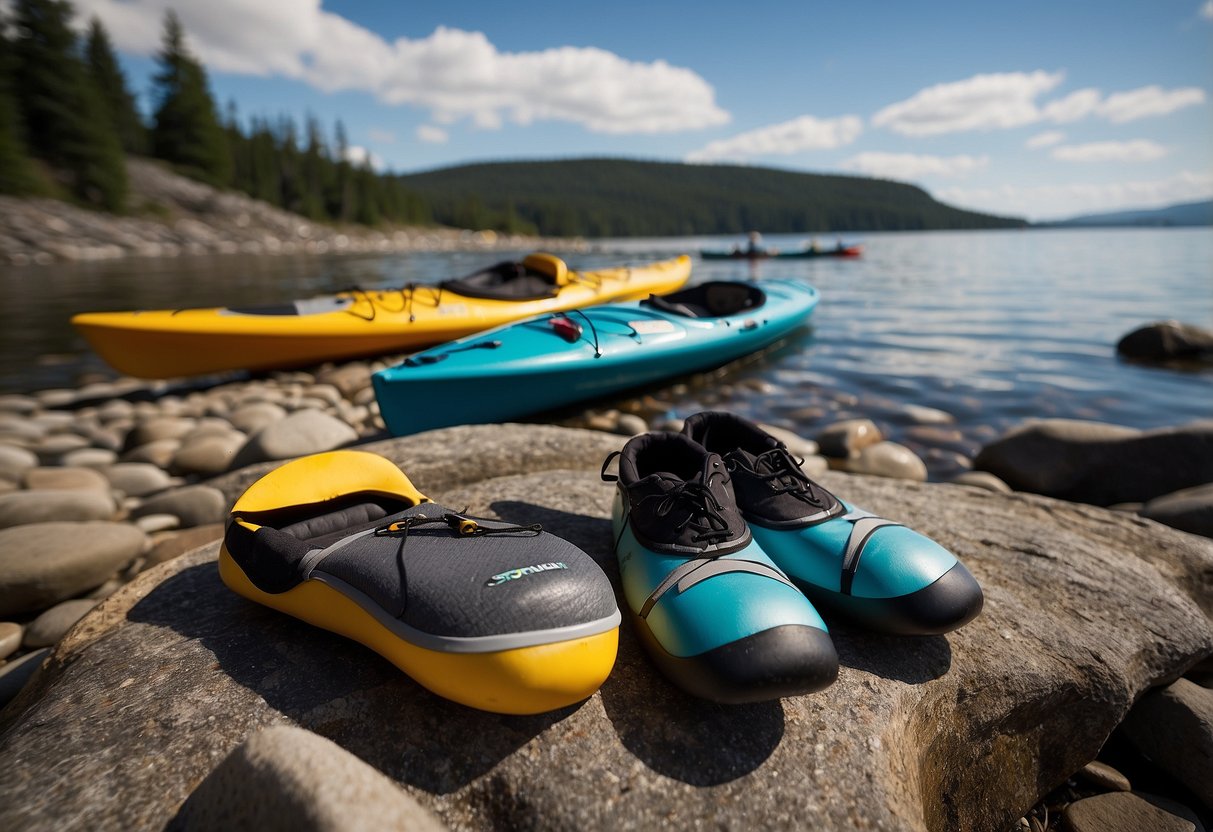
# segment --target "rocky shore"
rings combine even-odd
[[[731,710],[690,700],[662,681],[625,627],[618,666],[603,690],[583,705],[539,718],[483,715],[435,698],[364,649],[248,603],[221,587],[213,564],[227,509],[248,484],[287,458],[355,444],[398,462],[434,498],[512,520],[532,519],[583,547],[615,578],[607,521],[610,491],[596,479],[601,460],[634,432],[678,426],[650,396],[612,410],[570,414],[558,424],[453,428],[401,439],[386,438],[368,380],[390,358],[193,387],[121,379],[0,399],[0,670],[1,827],[20,828],[248,826],[270,817],[283,827],[348,828],[406,816],[423,828],[801,827],[929,830],[1055,828],[1060,811],[1071,829],[1131,829],[1106,818],[1147,818],[1151,829],[1203,829],[1208,824],[1213,752],[1213,527],[1213,422],[1147,433],[1090,422],[1032,422],[985,446],[955,484],[928,483],[923,460],[863,418],[780,432],[811,474],[844,497],[920,528],[956,552],[984,585],[988,605],[979,620],[947,638],[881,639],[830,621],[845,666],[840,682],[823,694]],[[1143,794],[1114,768],[1087,765],[1118,748],[1110,763],[1162,773]]]
[[[127,257],[167,257],[202,254],[303,254],[544,248],[567,251],[581,246],[577,241],[541,239],[439,228],[401,228],[375,229],[354,225],[340,227],[314,222],[238,193],[223,191],[179,175],[158,161],[128,156],[127,167],[131,192],[130,210],[123,216],[84,209],[63,201],[0,196],[0,264],[20,265]]]

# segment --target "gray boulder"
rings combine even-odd
[[[1180,427],[1146,431],[1087,421],[1053,419],[1028,422],[987,446],[976,456],[974,467],[996,475],[1013,488],[1079,502],[1108,506],[1119,503],[1142,502],[1183,489],[1208,482],[1213,476],[1213,421],[1199,421]]]
[[[281,460],[331,450],[356,441],[357,433],[346,423],[332,416],[314,409],[305,409],[296,412],[278,421],[270,423],[251,436],[231,461],[231,468],[239,468],[252,464],[272,460]]]
[[[901,638],[867,635],[837,620],[829,623],[843,665],[838,683],[820,694],[725,708],[685,696],[653,669],[625,620],[615,669],[600,691],[581,705],[535,717],[505,717],[475,711],[432,696],[369,650],[231,594],[217,578],[215,543],[146,572],[84,618],[57,647],[52,662],[0,719],[0,744],[23,765],[0,768],[0,827],[51,829],[84,813],[99,827],[161,827],[222,758],[263,727],[287,723],[319,733],[397,782],[445,823],[456,828],[617,829],[667,826],[729,828],[793,827],[925,830],[1009,828],[1048,790],[1090,761],[1141,693],[1213,652],[1213,543],[1128,516],[1039,497],[830,473],[822,484],[848,500],[929,534],[960,555],[985,588],[986,608],[975,621],[947,637]],[[617,580],[608,515],[612,489],[597,479],[603,448],[617,447],[622,438],[554,428],[497,426],[451,429],[387,444],[431,498],[515,522],[537,522],[586,550]]]
[[[345,832],[349,830],[408,830],[412,832],[440,832],[446,828],[390,779],[331,741],[299,728],[276,726],[255,733],[217,766],[190,796],[168,828],[175,830],[251,829],[287,832]]]
[[[53,522],[24,525],[0,530],[0,615],[41,610],[95,588],[142,553],[147,542],[146,536],[132,525],[106,522]]]
[[[1178,359],[1213,359],[1213,332],[1196,326],[1172,320],[1152,323],[1131,332],[1121,338],[1117,345],[1117,352],[1126,358],[1143,361],[1161,362]]]

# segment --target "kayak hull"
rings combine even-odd
[[[674,377],[713,368],[769,346],[802,325],[818,302],[817,289],[788,281],[771,281],[758,284],[768,296],[764,307],[721,318],[690,319],[633,302],[609,304],[566,316],[583,330],[576,343],[564,342],[548,323],[552,316],[541,316],[426,351],[397,366],[376,373],[372,379],[384,422],[395,436],[451,425],[500,422],[604,396]]]
[[[87,313],[74,316],[72,323],[101,357],[119,372],[142,378],[168,378],[243,369],[262,370],[308,366],[326,361],[343,360],[419,349],[529,316],[625,299],[637,299],[677,290],[690,277],[690,258],[685,256],[634,268],[621,268],[578,274],[554,296],[535,300],[511,301],[468,297],[431,287],[408,290],[358,291],[305,301],[307,313],[289,314],[223,308]]]

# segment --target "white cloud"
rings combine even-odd
[[[833,119],[820,119],[806,115],[787,122],[751,130],[726,139],[715,141],[687,155],[685,161],[693,163],[707,163],[725,160],[737,160],[766,155],[788,155],[806,151],[833,149],[852,143],[862,132],[862,120],[856,116],[848,115]]]
[[[1167,155],[1168,149],[1164,146],[1150,140],[1134,140],[1123,142],[1098,142],[1079,145],[1067,145],[1054,148],[1051,153],[1052,158],[1062,161],[1081,162],[1134,162],[1151,161]]]
[[[1040,119],[1040,112],[1035,103],[1038,96],[1056,87],[1063,79],[1063,73],[1047,73],[1040,70],[1030,73],[981,74],[963,81],[939,84],[923,90],[906,100],[884,107],[872,117],[872,124],[908,136],[928,136],[960,131],[1010,128],[1032,123]]]
[[[1058,123],[1070,123],[1086,117],[1096,111],[1101,99],[1099,90],[1092,88],[1086,88],[1074,92],[1062,98],[1049,102],[1042,109],[1042,118]]]
[[[1061,142],[1065,139],[1065,133],[1058,131],[1047,131],[1031,137],[1025,143],[1025,147],[1029,149],[1038,149],[1055,145]]]
[[[934,196],[950,204],[1005,215],[1026,216],[1034,220],[1062,218],[1082,214],[1141,208],[1146,209],[1213,198],[1213,174],[1185,171],[1166,179],[1103,183],[1057,184],[1034,186],[1005,185],[999,188],[969,189],[957,187],[936,191]]]
[[[396,138],[394,133],[387,130],[373,128],[368,131],[368,135],[371,141],[384,144],[390,144],[395,142]]]
[[[1115,123],[1122,123],[1146,117],[1165,115],[1180,109],[1202,103],[1206,99],[1203,89],[1193,87],[1165,90],[1155,85],[1151,85],[1134,90],[1111,95],[1099,106],[1098,111],[1100,115]]]
[[[1202,6],[1200,10],[1200,14],[1204,19],[1213,20],[1213,0],[1207,0]]]
[[[1097,88],[1083,88],[1041,105],[1036,100],[1062,82],[1065,73],[1049,73],[1038,70],[1030,73],[1021,72],[977,75],[963,81],[938,84],[920,91],[910,98],[879,110],[870,120],[874,126],[885,127],[905,136],[918,137],[965,131],[1014,128],[1044,121],[1062,124],[1097,115],[1115,123],[1121,123],[1147,117],[1165,115],[1180,109],[1202,103],[1206,96],[1202,89],[1194,87],[1165,90],[1155,85],[1109,95],[1105,100]]]
[[[410,105],[428,110],[439,124],[467,118],[479,127],[493,129],[508,120],[523,125],[539,120],[569,121],[601,133],[652,133],[695,129],[727,123],[730,115],[716,105],[714,88],[695,72],[660,61],[634,62],[602,49],[566,47],[519,53],[500,52],[483,33],[440,27],[427,37],[391,41],[321,7],[321,0],[210,0],[206,3],[179,4],[169,0],[77,0],[81,21],[96,14],[108,28],[119,50],[144,56],[157,51],[164,11],[175,4],[191,46],[212,70],[243,74],[295,78],[327,92],[354,90],[368,92],[389,105]]]
[[[416,131],[416,137],[423,142],[437,144],[442,144],[447,142],[449,138],[448,131],[436,126],[426,124],[418,127]]]
[[[351,164],[361,167],[369,162],[370,166],[377,171],[383,170],[384,166],[383,159],[376,154],[372,153],[363,147],[355,145],[347,146],[345,157]]]
[[[843,169],[856,171],[875,177],[907,181],[913,181],[925,176],[958,176],[985,167],[988,163],[988,157],[961,155],[949,157],[875,152],[865,152],[840,163]]]

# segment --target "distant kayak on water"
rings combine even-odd
[[[803,259],[821,257],[831,257],[852,258],[861,256],[862,248],[859,244],[840,244],[833,247],[823,248],[808,246],[802,249],[783,251],[773,248],[750,249],[742,247],[737,247],[727,250],[717,250],[705,249],[700,251],[701,258],[707,260],[731,259],[756,260],[775,258],[798,258]]]

